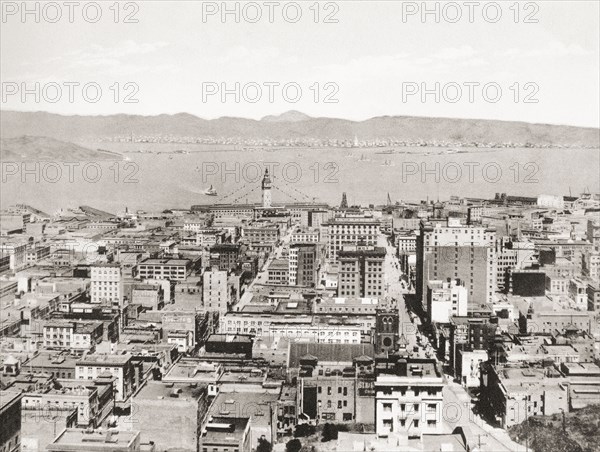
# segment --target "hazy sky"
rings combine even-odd
[[[234,15],[208,14],[222,2],[154,1],[121,3],[116,24],[111,2],[100,2],[101,18],[91,24],[98,11],[86,2],[77,2],[70,22],[69,7],[62,2],[54,3],[60,7],[39,5],[39,23],[33,13],[21,17],[21,2],[3,2],[1,40],[2,109],[42,110],[66,114],[153,114],[187,112],[206,118],[237,116],[256,118],[293,109],[315,116],[343,117],[358,120],[381,115],[410,115],[500,119],[599,127],[599,35],[599,3],[595,1],[523,2],[515,9],[512,1],[500,3],[501,18],[493,22],[499,10],[485,1],[474,7],[471,24],[468,7],[462,1],[449,5],[428,1],[428,8],[439,8],[439,24],[434,15],[402,15],[422,6],[422,2],[360,1],[321,2],[316,8],[313,1],[299,3],[302,16],[294,23],[298,8],[289,2],[274,2],[271,24],[268,2],[239,3],[239,24]],[[207,88],[220,89],[224,85],[233,92],[223,99],[218,94],[207,96]],[[21,92],[24,87],[40,94],[39,103],[31,93],[22,100]],[[66,83],[76,82],[71,103]],[[408,90],[430,89],[425,98]],[[137,23],[123,23],[130,12]],[[238,103],[235,98],[235,82],[240,83]],[[81,87],[88,82],[88,90],[85,99]],[[138,103],[124,103],[127,94]],[[269,84],[272,84],[273,103],[269,99]],[[327,15],[338,23],[325,23]],[[252,103],[258,96],[257,85],[263,97]],[[326,96],[338,103],[324,101]],[[255,20],[258,10],[263,16]],[[469,102],[469,85],[473,99]]]

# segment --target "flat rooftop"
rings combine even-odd
[[[116,365],[120,366],[124,365],[131,360],[131,355],[127,354],[117,355],[100,354],[98,355],[88,355],[84,358],[77,361],[77,365],[98,365],[103,366]]]
[[[17,392],[5,391],[0,391],[0,412],[4,411],[8,407],[19,399],[21,398],[21,394]]]
[[[63,451],[68,450],[79,451],[83,450],[92,451],[107,451],[109,447],[111,451],[128,450],[140,435],[139,431],[109,430],[99,430],[89,431],[81,429],[67,428],[61,432],[53,442],[46,447],[51,451]]]
[[[186,265],[192,261],[185,259],[156,259],[150,258],[146,259],[139,263],[139,265],[158,265],[175,266],[179,266]]]
[[[203,444],[210,444],[214,443],[221,444],[225,443],[234,444],[239,444],[250,420],[248,417],[243,418],[229,417],[213,417],[212,420],[205,425],[200,438]]]

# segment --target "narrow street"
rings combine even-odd
[[[443,422],[447,427],[449,433],[457,426],[462,426],[466,435],[471,437],[470,440],[477,444],[481,452],[501,452],[505,451],[516,452],[527,452],[526,447],[513,441],[505,430],[499,428],[495,428],[489,424],[473,411],[474,406],[469,395],[461,385],[449,379],[444,389],[443,394],[444,402],[442,413]]]

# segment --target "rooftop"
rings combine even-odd
[[[247,417],[242,418],[230,417],[211,417],[205,425],[201,437],[202,444],[210,444],[214,443],[219,444],[228,444],[237,445],[243,439],[244,433],[251,419]]]
[[[68,450],[79,451],[83,450],[92,451],[98,450],[103,451],[110,447],[111,451],[129,450],[140,435],[139,431],[99,430],[90,431],[81,429],[71,428],[67,428],[62,431],[51,444],[47,445],[47,449],[51,451],[63,451]]]

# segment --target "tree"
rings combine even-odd
[[[338,429],[336,425],[334,424],[326,423],[323,428],[322,435],[322,442],[325,442],[339,438],[338,437]]]
[[[286,443],[286,452],[299,452],[302,447],[300,440],[296,439],[292,439]]]
[[[258,445],[256,451],[257,452],[271,452],[273,448],[271,443],[263,437],[260,437],[258,441]]]
[[[300,424],[298,425],[297,425],[294,432],[294,436],[297,437],[304,437],[309,436],[315,433],[316,431],[316,427],[310,424]]]

